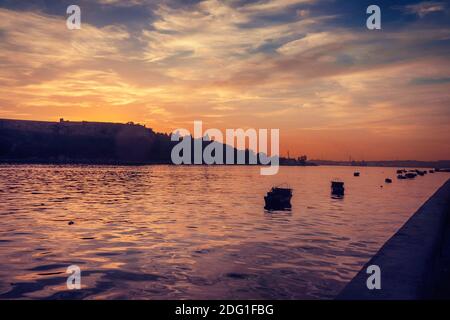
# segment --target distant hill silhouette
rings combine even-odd
[[[16,120],[0,119],[0,163],[71,163],[104,164],[171,164],[171,149],[179,142],[170,140],[170,135],[156,132],[142,125],[132,123],[122,124],[118,123],[80,122],[65,121],[55,122]],[[219,144],[223,151],[224,163],[227,150],[233,152],[235,161],[239,153],[244,154],[246,165],[251,155],[260,157],[250,150],[238,150],[227,145],[212,141],[202,141],[202,150],[209,144]],[[301,162],[291,159],[280,159],[280,164],[299,165],[305,165],[306,157]],[[193,163],[193,153],[190,161]],[[192,139],[192,151],[193,147],[194,139]]]

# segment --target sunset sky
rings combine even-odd
[[[436,160],[450,158],[450,4],[445,1],[344,1],[322,0],[188,0],[146,1],[142,0],[38,1],[0,0],[0,118],[45,120],[56,121],[62,117],[68,120],[135,122],[145,124],[157,131],[169,132],[177,128],[191,128],[194,120],[202,120],[206,128],[280,128],[280,150],[295,156],[305,154],[310,158],[346,160],[350,157],[359,160],[398,159]],[[371,4],[380,5],[382,15],[382,31],[366,29],[366,8]],[[80,5],[82,13],[82,30],[66,29],[66,8],[71,4]]]

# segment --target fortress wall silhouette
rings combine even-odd
[[[130,123],[126,124],[114,123],[61,121],[57,122],[35,121],[0,119],[0,161],[5,162],[54,162],[111,163],[122,162],[126,163],[155,162],[168,163],[170,157],[171,141],[168,135],[156,133],[152,130],[144,126]]]
[[[0,129],[19,130],[24,131],[46,133],[53,133],[59,131],[69,134],[84,135],[92,135],[113,134],[125,128],[143,132],[146,131],[153,133],[152,129],[148,129],[141,125],[137,124],[106,123],[102,122],[94,122],[80,121],[82,122],[70,121],[50,122],[46,121],[18,120],[0,119]]]

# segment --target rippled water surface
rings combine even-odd
[[[379,248],[450,176],[445,173],[430,174],[410,181],[395,180],[390,186],[383,182],[386,177],[395,178],[395,168],[358,168],[361,177],[353,177],[354,167],[282,167],[276,176],[260,176],[258,167],[156,166],[126,167],[100,166],[0,166],[0,298],[172,299],[266,299],[333,298]],[[263,197],[271,185],[288,182],[294,190],[292,211],[271,213],[264,210]],[[66,289],[67,267],[74,264],[81,268],[81,290],[70,291]],[[345,181],[347,195],[342,199],[330,198],[330,180],[336,176]]]

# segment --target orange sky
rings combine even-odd
[[[188,7],[153,3],[147,20],[143,19],[137,27],[124,21],[97,22],[88,12],[80,30],[68,30],[65,26],[65,15],[33,9],[0,8],[0,118],[28,119],[57,121],[62,117],[68,120],[109,121],[142,123],[158,131],[169,132],[177,128],[191,128],[194,120],[203,120],[205,128],[279,128],[281,136],[280,146],[282,154],[290,151],[291,156],[307,154],[309,158],[374,160],[379,159],[406,159],[429,160],[450,159],[450,63],[449,52],[450,27],[425,23],[426,14],[418,14],[411,23],[373,32],[361,27],[332,22],[338,14],[311,9],[292,9],[297,5],[312,5],[321,0],[274,0],[254,3],[239,9],[225,1],[208,0]],[[97,1],[101,8],[112,6],[125,12],[133,5],[145,7],[146,1],[136,1],[126,7],[115,1]],[[260,17],[286,15],[285,21],[269,23]]]

